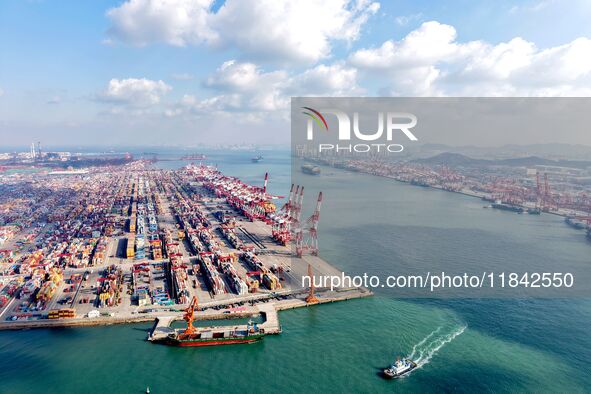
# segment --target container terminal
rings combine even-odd
[[[311,174],[311,168],[318,168],[318,174],[321,169],[319,165],[383,177],[421,187],[437,189],[479,198],[488,203],[483,207],[518,214],[526,213],[531,215],[550,214],[564,217],[565,224],[586,234],[591,241],[591,161],[546,160],[535,157],[518,158],[502,160],[478,160],[457,154],[444,153],[428,158],[419,158],[394,161],[378,157],[366,157],[359,155],[322,155],[304,148],[298,149],[297,156],[304,163],[301,167],[303,173]]]
[[[148,339],[156,342],[171,333],[171,322],[182,319],[192,305],[192,320],[262,316],[264,322],[256,325],[256,333],[275,334],[282,332],[276,311],[372,295],[366,288],[327,288],[302,287],[302,276],[343,275],[340,271],[319,257],[317,233],[323,193],[318,196],[315,210],[307,218],[302,211],[305,187],[294,184],[280,209],[274,203],[283,197],[271,195],[267,190],[268,175],[257,185],[249,185],[234,177],[226,176],[212,166],[190,164],[179,170],[155,170],[149,161],[136,160],[126,164],[89,168],[87,172],[62,174],[36,173],[1,175],[0,222],[0,329],[100,325],[149,321],[156,321]],[[232,334],[217,333],[215,328],[209,328],[210,335],[234,335],[238,332],[252,332],[255,327],[237,326]],[[200,328],[179,338],[194,338],[202,335]]]

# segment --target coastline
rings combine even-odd
[[[470,197],[481,199],[488,196],[485,194],[463,189],[464,190],[451,190],[435,185],[424,184],[426,185],[412,185],[414,186],[433,189],[453,193],[464,195]],[[323,165],[332,168],[336,168],[348,172],[356,173],[355,172],[378,177],[382,178],[386,178],[392,180],[402,183],[411,185],[413,184],[409,181],[404,180],[388,175],[384,175],[358,170],[359,171],[354,171],[347,168],[336,167],[324,162],[319,163]],[[571,213],[556,211],[542,211],[544,213],[566,218],[567,217],[575,213]],[[526,209],[532,208],[533,207],[521,204],[511,204],[521,208]],[[580,212],[581,215],[585,214],[584,212]]]
[[[48,319],[25,321],[0,321],[0,331],[9,330],[18,330],[38,328],[57,328],[102,326],[140,323],[153,321],[158,318],[174,316],[173,320],[181,320],[184,312],[159,311],[139,315],[111,316],[104,316],[92,319],[84,317],[68,319],[60,319],[52,320]],[[291,299],[279,300],[269,303],[278,311],[293,309],[366,297],[374,296],[370,290],[363,288],[350,288],[348,289],[337,289],[331,292],[321,289],[317,289],[318,302],[313,304],[306,303],[302,298],[298,297]],[[195,313],[196,320],[227,320],[251,317],[259,314],[257,307],[266,303],[258,303],[239,311],[234,311],[230,309],[200,311]],[[322,294],[329,292],[328,296]]]

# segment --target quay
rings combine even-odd
[[[294,298],[294,299],[278,301],[270,303],[259,304],[255,306],[246,307],[229,315],[227,310],[221,313],[206,313],[208,312],[195,313],[196,320],[213,320],[262,316],[265,322],[258,324],[259,328],[264,330],[265,335],[273,335],[282,333],[282,328],[279,322],[278,311],[312,306],[302,298]],[[171,315],[156,317],[154,325],[147,338],[150,341],[157,341],[165,338],[175,330],[170,327],[174,321],[182,320],[182,314]],[[371,296],[372,294],[369,290],[362,288],[353,288],[349,289],[342,289],[336,292],[332,292],[329,296],[319,296],[316,302],[311,305],[316,305],[324,303],[343,301],[350,299]],[[198,327],[197,331],[212,331],[219,330],[230,327],[236,330],[245,330],[247,325],[237,325],[239,326]]]
[[[251,307],[239,312],[239,316],[233,317],[242,317],[262,315],[265,321],[257,326],[262,329],[266,335],[281,334],[281,328],[277,314],[277,310],[273,304],[263,304],[255,307]],[[180,316],[164,316],[156,318],[155,324],[148,336],[148,341],[158,341],[164,339],[174,330],[170,327],[173,322],[180,319]],[[213,327],[197,327],[197,332],[209,331],[213,331],[230,328],[234,330],[247,330],[247,325],[237,325],[233,326]],[[207,313],[200,316],[195,316],[203,320],[211,318]]]
[[[281,326],[279,322],[279,315],[280,311],[348,300],[372,296],[372,292],[364,288],[351,288],[332,291],[325,289],[316,289],[318,302],[312,305],[307,303],[304,296],[308,292],[297,292],[300,294],[293,294],[294,298],[257,304],[251,306],[239,308],[229,308],[217,310],[211,309],[196,312],[196,320],[225,320],[256,317],[262,315],[266,319],[263,327],[268,334],[276,334],[281,332]],[[78,327],[102,326],[120,324],[134,324],[155,321],[148,338],[149,340],[166,334],[170,331],[169,327],[173,322],[182,320],[182,312],[158,311],[149,313],[107,316],[103,316],[92,319],[79,317],[71,319],[55,320],[44,319],[31,321],[4,321],[0,323],[0,330],[14,330],[40,328]]]

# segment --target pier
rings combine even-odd
[[[264,322],[257,325],[264,331],[265,335],[281,334],[282,327],[279,321],[278,311],[313,306],[300,297],[290,300],[286,300],[261,304],[236,311],[227,310],[220,313],[196,312],[195,316],[197,320],[214,320],[222,318],[229,319],[245,318],[259,316],[264,317]],[[163,316],[156,317],[152,328],[147,339],[150,341],[157,341],[165,338],[175,330],[170,327],[174,321],[182,320],[182,314]],[[350,299],[371,296],[372,294],[369,290],[362,288],[341,289],[342,290],[318,297],[318,301],[312,305],[342,301]],[[243,325],[230,326],[220,326],[196,327],[198,331],[212,331],[230,328],[237,330],[245,330],[247,326]]]
[[[244,309],[239,312],[232,315],[233,318],[248,317],[262,315],[264,319],[263,323],[258,324],[259,329],[264,330],[265,335],[281,334],[281,328],[278,317],[277,310],[273,304],[264,304]],[[170,327],[173,322],[181,319],[180,315],[156,317],[154,326],[148,336],[148,341],[156,341],[164,339],[175,330]],[[242,330],[246,331],[247,327],[246,325],[222,326],[196,327],[197,332],[222,330],[225,329]],[[215,314],[202,313],[195,316],[199,320],[211,320]]]

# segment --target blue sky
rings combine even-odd
[[[139,0],[120,1],[30,0],[4,0],[0,2],[0,136],[5,146],[24,145],[35,139],[47,145],[82,144],[130,145],[219,143],[224,142],[284,143],[289,141],[288,105],[292,95],[364,96],[588,96],[591,88],[591,23],[591,5],[584,1],[531,0],[527,1],[419,1],[313,0],[298,2],[281,1]]]

